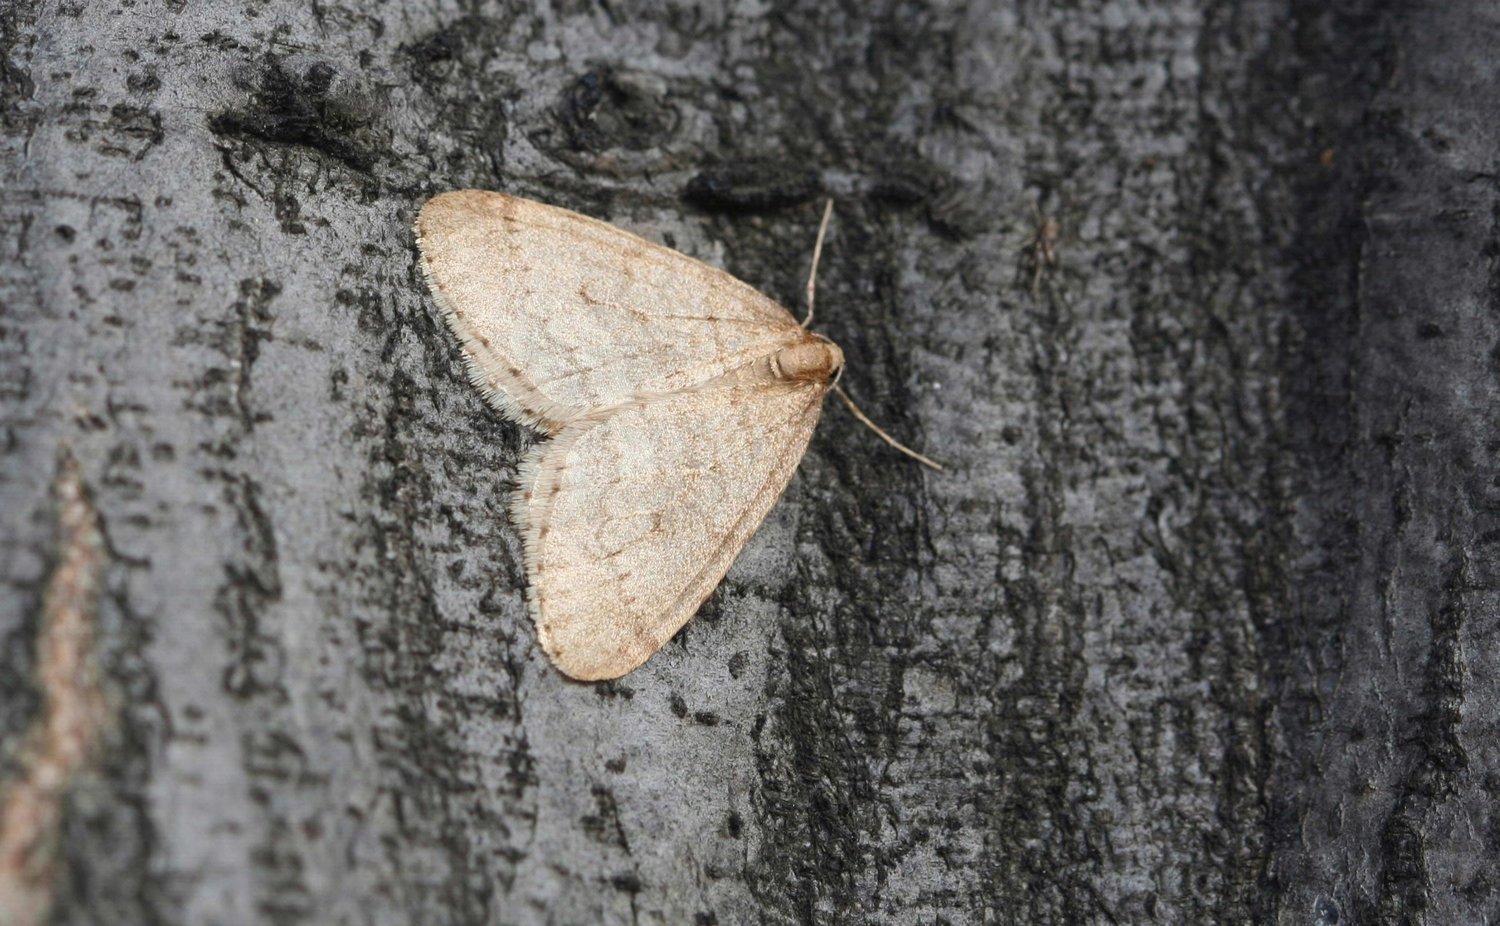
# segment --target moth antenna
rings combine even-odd
[[[801,324],[802,329],[806,329],[814,317],[815,289],[817,270],[825,238],[826,232],[832,213],[834,201],[830,196],[827,201],[818,232],[814,249],[809,277],[806,288],[807,314]]]
[[[846,392],[835,382],[832,388],[843,400],[856,418],[891,446],[902,453],[937,471],[943,471],[944,467],[939,463],[899,442],[875,423],[863,412]]]

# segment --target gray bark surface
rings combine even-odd
[[[0,818],[0,906],[55,924],[1458,923],[1500,921],[1499,629],[1500,451],[1500,16],[1492,3],[1105,2],[400,4],[112,0],[0,4],[0,793],[57,793],[56,822],[40,841]],[[796,308],[824,195],[838,201],[820,278],[818,325],[849,357],[844,383],[878,422],[950,468],[924,473],[830,403],[798,477],[699,616],[644,668],[613,684],[572,684],[546,663],[525,610],[519,539],[505,512],[518,458],[535,438],[485,406],[419,277],[409,224],[425,197],[461,186],[501,189],[592,214],[716,263]],[[60,674],[38,640],[83,620],[91,653]],[[98,730],[48,724],[78,703],[109,706]]]

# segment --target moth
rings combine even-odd
[[[874,426],[836,385],[846,359],[837,344],[809,330],[814,286],[809,278],[809,317],[800,323],[779,304],[724,271],[576,212],[496,192],[468,190],[443,193],[424,204],[414,225],[422,270],[436,302],[463,346],[469,377],[499,412],[546,435],[522,461],[511,513],[523,536],[529,604],[542,648],[560,671],[579,680],[613,679],[634,670],[665,644],[697,611],[785,489],[814,432],[826,394],[836,389],[861,420],[894,446],[936,467]],[[813,253],[814,275],[831,206],[830,200]]]

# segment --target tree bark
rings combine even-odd
[[[1499,919],[1497,615],[1500,133],[1494,4],[1117,2],[392,4],[142,1],[0,5],[0,582],[0,921],[53,924],[1475,922]],[[421,283],[409,224],[427,196],[462,186],[500,189],[589,213],[723,266],[797,310],[824,196],[838,203],[819,282],[818,329],[844,348],[849,391],[893,434],[949,465],[929,475],[830,404],[798,477],[699,616],[646,666],[615,684],[577,685],[546,664],[525,611],[519,538],[506,513],[519,455],[538,437],[501,419],[466,382],[460,352]]]

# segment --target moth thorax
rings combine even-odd
[[[843,354],[839,347],[826,339],[816,335],[806,340],[780,350],[772,357],[771,366],[773,373],[778,379],[799,381],[824,382],[834,377],[844,364]]]

